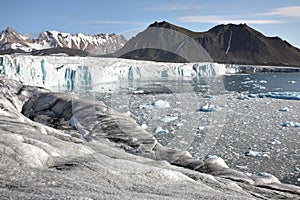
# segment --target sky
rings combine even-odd
[[[54,30],[76,34],[77,33],[82,33],[90,35],[100,33],[111,33],[122,34],[128,38],[145,29],[147,26],[156,21],[167,21],[174,24],[194,31],[201,32],[206,31],[216,25],[232,23],[237,24],[244,23],[261,32],[267,36],[278,36],[300,49],[300,0],[189,0],[104,0],[106,1],[98,0],[50,0],[46,1],[36,0],[28,0],[26,1],[14,0],[1,1],[0,31],[10,27],[23,34],[33,35],[37,35],[41,32],[48,30]]]

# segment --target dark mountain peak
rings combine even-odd
[[[207,31],[209,33],[215,33],[215,34],[219,33],[223,33],[230,30],[233,31],[240,31],[238,32],[245,31],[256,31],[250,27],[246,24],[221,24],[219,25],[218,25],[212,28]]]
[[[230,24],[221,24],[214,27],[211,29],[220,28],[226,28],[224,29],[229,28],[245,28],[249,27],[246,23],[242,23],[238,24],[228,23]]]
[[[159,22],[155,21],[154,23],[149,25],[149,27],[159,27],[172,29],[172,27],[176,26],[170,23],[165,21]]]
[[[153,24],[149,25],[148,29],[149,28],[164,28],[177,31],[183,33],[187,35],[192,34],[193,32],[189,30],[175,25],[165,21],[159,22],[155,21]]]
[[[129,41],[118,53],[130,52],[131,51],[130,55],[127,53],[127,58],[161,61],[181,62],[180,59],[176,60],[179,56],[166,56],[165,51],[173,52],[177,55],[188,55],[196,51],[193,47],[200,46],[199,50],[203,53],[195,60],[198,62],[204,62],[209,56],[202,56],[208,54],[211,59],[215,62],[222,63],[236,64],[259,65],[300,66],[300,50],[294,47],[285,41],[278,37],[267,37],[260,32],[245,24],[224,24],[218,25],[205,32],[194,32],[184,28],[177,26],[165,21],[159,22],[156,21],[152,24],[144,31],[140,33]],[[180,34],[174,34],[173,32],[163,31],[164,34],[158,34],[162,32],[158,30],[156,35],[154,30],[148,30],[151,28],[163,28],[177,31],[184,34],[189,37],[184,37]],[[142,51],[133,51],[137,47],[144,50]],[[187,42],[189,38],[192,38],[195,42]],[[147,48],[152,48],[151,51],[146,51]]]

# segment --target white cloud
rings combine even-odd
[[[224,16],[212,15],[199,15],[195,16],[183,16],[177,19],[181,22],[188,23],[206,23],[225,24],[231,23],[236,24],[242,23],[253,24],[271,24],[284,23],[283,21],[279,20],[258,19],[230,19]]]
[[[146,22],[130,21],[126,21],[110,20],[101,20],[97,21],[98,20],[94,21],[83,21],[78,23],[83,24],[91,24],[98,25],[96,24],[103,25],[143,25],[147,24]]]
[[[149,11],[178,11],[182,10],[180,11],[189,10],[194,10],[202,8],[201,6],[195,5],[166,5],[168,6],[163,6],[146,9]]]
[[[271,16],[275,16],[278,15],[276,16],[292,17],[300,17],[300,6],[292,6],[288,7],[283,7],[274,9],[270,12],[264,13],[259,14],[261,15]]]

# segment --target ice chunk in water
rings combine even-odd
[[[248,95],[244,94],[240,94],[237,98],[241,100],[249,99]]]
[[[278,110],[284,112],[289,112],[291,110],[287,107],[285,107]]]
[[[145,92],[142,90],[137,90],[133,91],[133,94],[143,94]]]
[[[257,95],[253,94],[249,93],[251,94],[248,94],[248,97],[251,98],[257,98]]]
[[[159,126],[159,127],[156,128],[155,133],[158,134],[158,133],[162,134],[169,133],[169,131],[165,129],[163,129],[163,128]]]
[[[166,123],[174,121],[178,119],[178,116],[167,116],[163,118],[162,117],[161,121],[166,122]]]
[[[207,104],[203,106],[200,108],[200,111],[205,112],[209,112],[216,111],[215,107],[212,105]]]
[[[295,122],[291,121],[288,121],[284,123],[281,125],[284,127],[300,127],[300,123]]]
[[[150,105],[154,106],[154,107],[159,109],[170,108],[170,104],[166,101],[162,100],[158,100],[154,102]]]
[[[245,155],[245,156],[254,157],[259,157],[270,158],[270,153],[268,152],[261,152],[250,150],[246,152]]]
[[[260,80],[259,83],[264,84],[268,82],[265,80]]]
[[[154,108],[161,109],[170,108],[170,104],[166,101],[162,100],[158,100],[156,101],[155,101],[150,104],[144,104],[139,106],[140,109],[150,109]]]
[[[278,145],[281,144],[281,143],[278,138],[276,138],[272,140],[267,143],[274,145]]]

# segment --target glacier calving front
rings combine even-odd
[[[235,71],[234,67],[223,64],[213,63],[170,63],[130,60],[126,59],[112,58],[86,57],[73,57],[51,56],[35,56],[21,55],[13,56],[5,55],[0,57],[0,74],[22,82],[29,85],[40,86],[52,89],[65,90],[67,91],[96,89],[105,83],[110,83],[120,81],[144,80],[164,78],[173,78],[196,77],[218,75],[222,75],[228,72]]]

